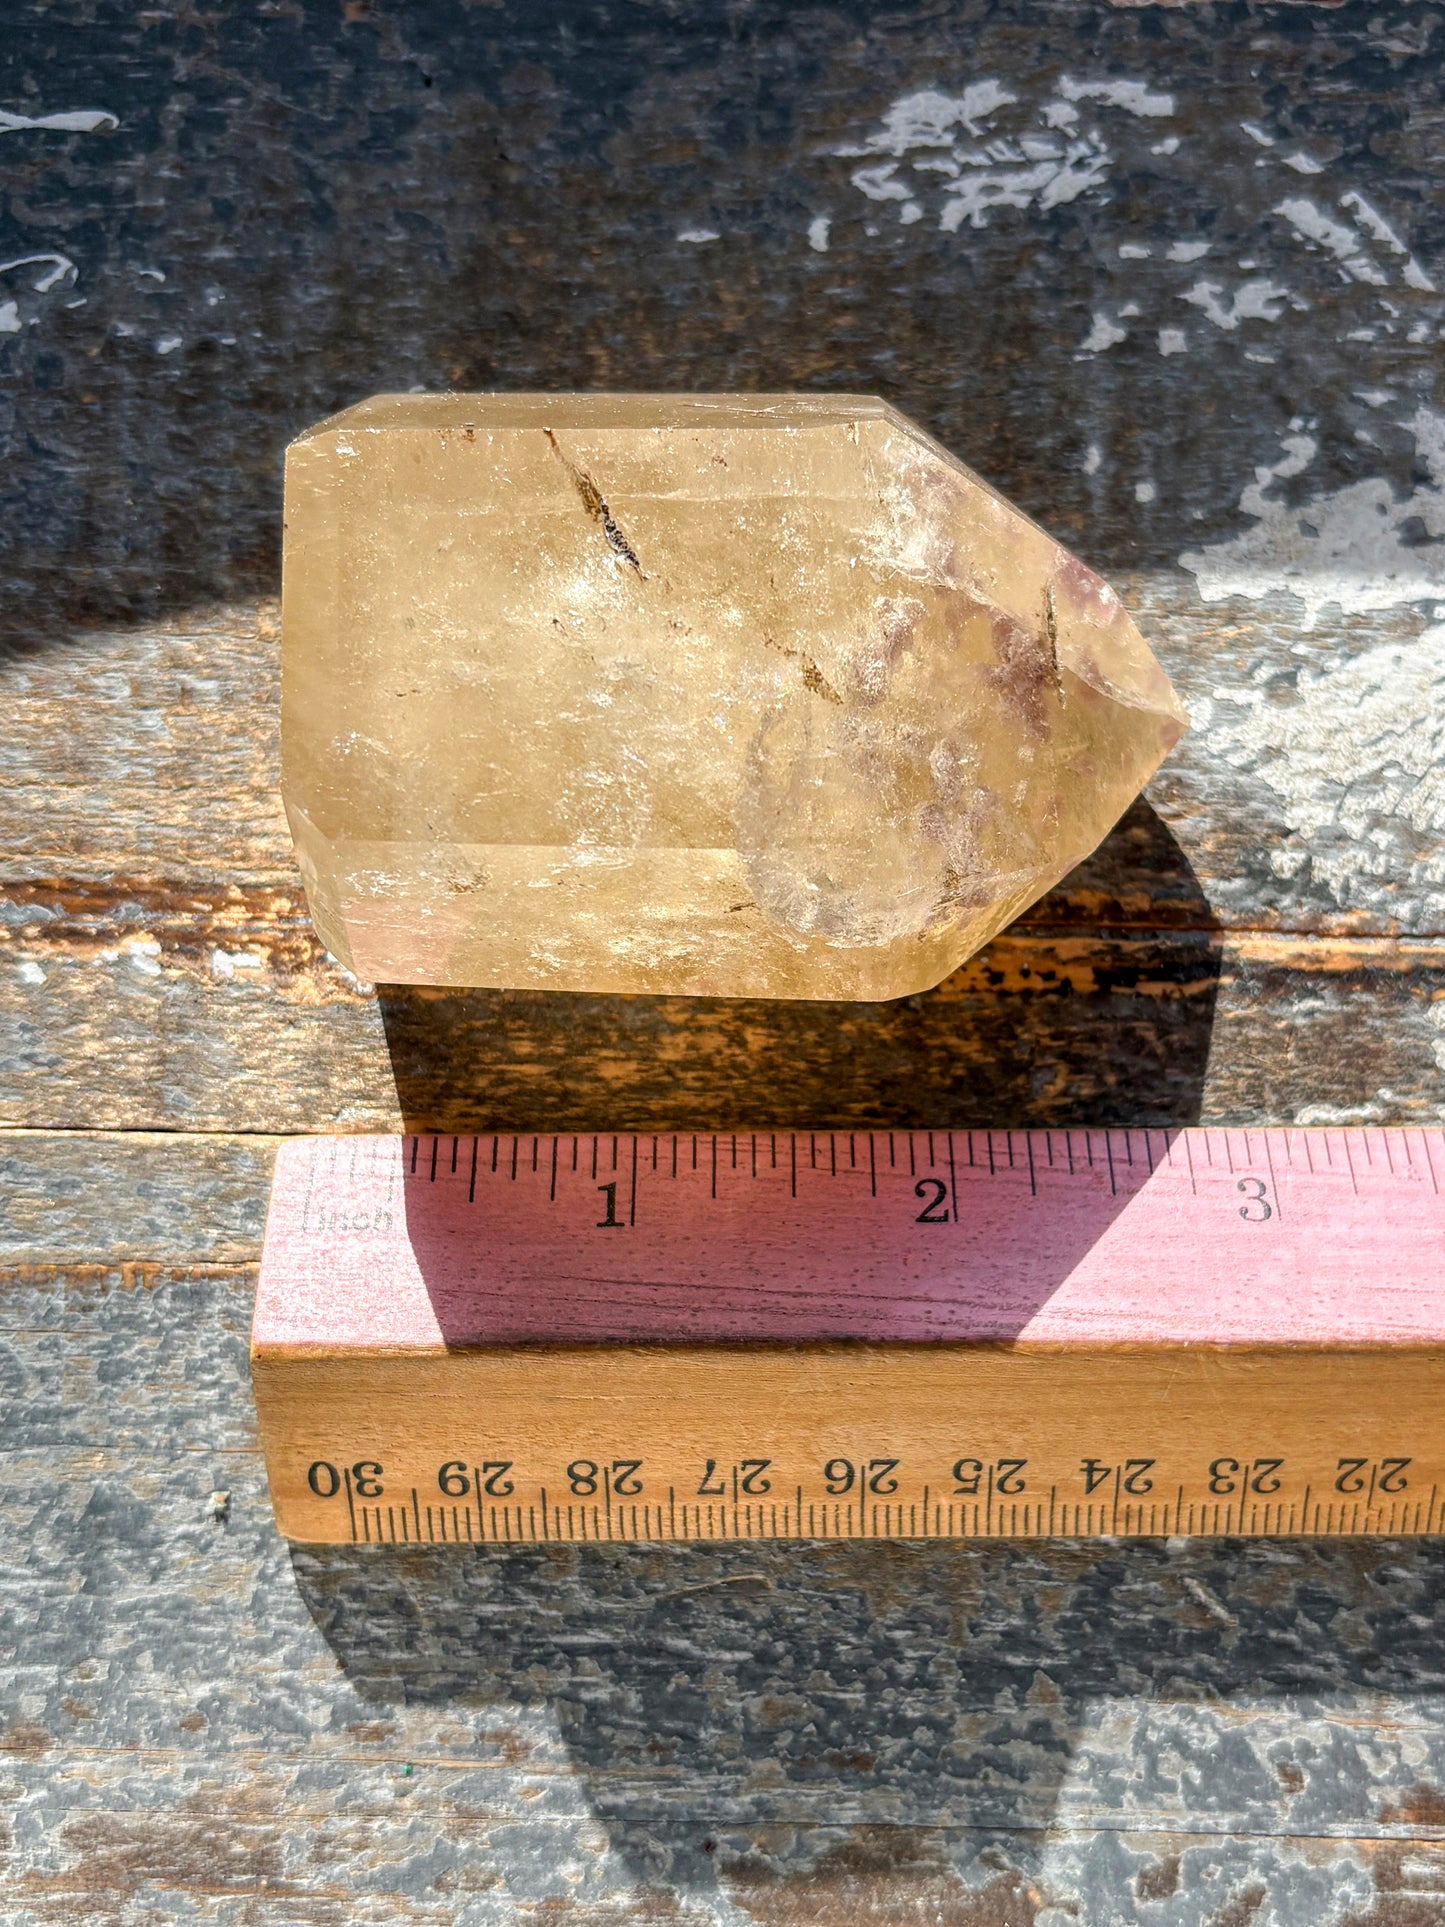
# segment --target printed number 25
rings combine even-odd
[[[1267,1199],[1267,1186],[1264,1179],[1256,1177],[1238,1179],[1237,1190],[1246,1196],[1247,1202],[1239,1206],[1239,1217],[1251,1222],[1264,1222],[1273,1216],[1272,1208]]]

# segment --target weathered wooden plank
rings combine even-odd
[[[1429,776],[1433,739],[1419,709],[1435,700],[1434,651],[1408,610],[1385,611],[1305,631],[1282,605],[1235,604],[1225,614],[1201,604],[1189,577],[1153,572],[1121,583],[1195,715],[1195,726],[1149,791],[1157,814],[1141,809],[1030,920],[1263,927],[1359,934],[1435,934],[1445,929],[1445,821],[1438,821]],[[1,669],[9,723],[0,769],[9,779],[0,805],[7,930],[16,933],[68,918],[158,935],[193,911],[222,925],[268,904],[273,917],[302,902],[280,802],[277,746],[278,628],[272,603],[194,613],[159,627],[89,633],[73,647],[22,657]]]
[[[261,1137],[93,1132],[38,1133],[20,1130],[0,1134],[0,1274],[31,1265],[82,1265],[105,1271],[124,1266],[226,1264],[255,1259],[259,1249],[275,1142]]]
[[[372,997],[353,987],[291,920],[273,951],[271,930],[221,933],[238,945],[231,974],[219,977],[195,931],[159,954],[85,942],[28,945],[34,982],[12,967],[4,987],[0,1113],[8,1122],[46,1128],[287,1132],[329,1129],[675,1129],[1232,1121],[1425,1122],[1439,1116],[1438,1056],[1445,961],[1438,943],[1245,938],[1221,944],[1208,933],[1008,934],[927,995],[872,1006],[387,989]]]
[[[306,918],[275,797],[273,624],[232,614],[163,634],[114,632],[82,651],[36,656],[23,665],[11,759],[43,769],[45,808],[21,784],[5,806],[10,878],[0,1010],[7,1033],[4,1114],[11,1122],[73,1127],[248,1129],[530,1126],[573,1129],[606,1120],[645,1128],[763,1123],[957,1123],[1436,1115],[1435,949],[1361,940],[1399,920],[1383,865],[1422,879],[1408,923],[1438,928],[1431,878],[1439,850],[1409,819],[1407,787],[1365,778],[1360,793],[1380,803],[1358,835],[1343,818],[1296,810],[1314,828],[1292,834],[1261,768],[1278,772],[1303,647],[1325,687],[1329,662],[1403,649],[1393,617],[1304,642],[1255,619],[1222,625],[1190,608],[1188,593],[1156,584],[1150,609],[1180,680],[1206,688],[1281,694],[1228,712],[1284,719],[1275,745],[1257,731],[1240,750],[1237,717],[1182,751],[1155,788],[1163,817],[1141,804],[1097,855],[986,953],[929,997],[873,1008],[384,992],[377,1004],[321,954]],[[1311,736],[1349,728],[1349,683]],[[206,705],[194,700],[196,655],[207,653]],[[102,780],[61,783],[66,758]],[[1289,929],[1354,940],[1290,944]],[[1262,925],[1282,933],[1273,943],[1245,936]],[[1387,732],[1377,758],[1404,753]]]
[[[1439,297],[1360,224],[1356,275],[1275,211],[1294,196],[1355,227],[1341,197],[1357,193],[1427,266],[1438,243],[1439,7],[1431,5],[1109,7],[1048,0],[876,7],[864,0],[630,5],[456,7],[224,10],[180,29],[164,10],[56,18],[46,0],[21,0],[5,53],[6,97],[32,110],[58,93],[101,110],[89,131],[21,130],[7,139],[11,257],[56,250],[71,267],[7,281],[21,326],[5,337],[16,443],[27,455],[6,471],[7,601],[13,628],[63,635],[84,609],[166,610],[274,580],[280,446],[304,422],[379,386],[878,387],[1102,565],[1173,559],[1182,541],[1235,529],[1238,497],[1305,411],[1328,489],[1383,471],[1411,488],[1409,446],[1359,390],[1392,389],[1404,418],[1428,392]],[[927,92],[960,101],[971,84],[988,89],[942,127],[910,102]]]

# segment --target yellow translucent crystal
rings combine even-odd
[[[405,983],[804,998],[888,998],[932,986],[1080,861],[1114,824],[1186,725],[1170,685],[1110,588],[897,411],[873,397],[808,395],[483,395],[379,396],[321,424],[289,447],[286,474],[283,742],[285,799],[315,923],[330,951],[362,978]]]

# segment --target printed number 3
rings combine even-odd
[[[1240,1178],[1237,1184],[1238,1191],[1246,1195],[1248,1201],[1239,1207],[1239,1216],[1249,1222],[1262,1222],[1271,1218],[1273,1214],[1271,1205],[1267,1200],[1267,1187],[1264,1179],[1256,1177]]]

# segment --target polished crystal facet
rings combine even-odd
[[[380,396],[318,426],[287,452],[284,611],[284,794],[316,926],[337,958],[371,981],[733,996],[882,999],[932,986],[1084,857],[1114,824],[1186,723],[1168,682],[1111,589],[910,422],[877,399],[841,395],[594,395]]]

